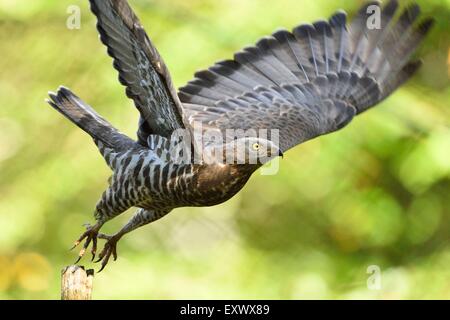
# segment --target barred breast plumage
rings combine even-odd
[[[249,167],[245,168],[240,165],[206,164],[179,164],[172,161],[169,156],[171,151],[169,141],[161,136],[153,136],[148,148],[138,148],[120,153],[116,153],[99,142],[97,143],[101,153],[110,167],[115,171],[110,180],[110,186],[104,193],[96,209],[103,214],[112,216],[116,212],[121,212],[132,206],[137,206],[148,210],[159,209],[169,210],[173,208],[185,206],[211,206],[225,201],[230,198],[244,186],[253,171]]]

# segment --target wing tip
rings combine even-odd
[[[345,26],[347,22],[347,13],[343,10],[337,10],[331,17],[329,20],[330,25],[333,26]]]

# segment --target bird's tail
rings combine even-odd
[[[87,133],[93,138],[97,145],[101,142],[106,146],[114,150],[119,151],[130,147],[132,143],[134,146],[134,141],[125,135],[121,133],[102,117],[91,107],[74,94],[68,89],[64,87],[60,87],[57,92],[58,93],[49,92],[50,99],[46,100],[51,106]]]

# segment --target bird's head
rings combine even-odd
[[[244,137],[242,138],[238,138],[220,146],[216,145],[210,146],[205,149],[206,151],[208,162],[220,162],[224,164],[243,165],[248,165],[255,166],[256,168],[279,156],[283,156],[283,154],[279,147],[273,142],[264,138],[252,137]],[[211,157],[214,153],[215,157]]]

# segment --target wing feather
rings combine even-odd
[[[181,104],[171,80],[169,72],[162,59],[141,25],[137,17],[128,4],[126,0],[90,0],[92,12],[97,16],[97,26],[101,40],[107,47],[107,52],[114,59],[113,66],[119,71],[119,81],[125,86],[127,96],[133,100],[141,116],[138,132],[139,142],[146,145],[148,135],[153,134],[168,136],[176,129],[184,127]]]
[[[380,29],[368,28],[369,6],[380,5],[380,1],[371,1],[362,6],[348,26],[345,12],[339,10],[327,21],[322,20],[311,24],[303,24],[294,28],[292,32],[280,30],[235,54],[233,60],[222,61],[196,74],[196,79],[180,89],[179,95],[189,122],[202,121],[209,127],[221,129],[276,129],[280,130],[280,146],[283,151],[311,138],[337,130],[349,123],[354,116],[367,110],[388,96],[415,73],[421,64],[409,59],[432,26],[432,19],[417,22],[421,9],[415,4],[406,7],[398,19],[394,20],[399,6],[397,0],[389,0],[381,10]]]

